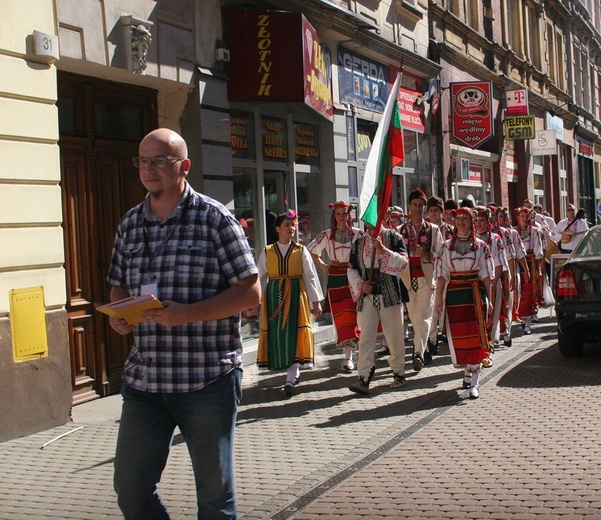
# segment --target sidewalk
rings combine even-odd
[[[410,368],[410,347],[407,351],[407,388],[389,390],[390,372],[385,361],[379,361],[371,396],[358,397],[346,388],[357,377],[340,371],[342,356],[330,342],[319,345],[315,370],[304,372],[296,395],[287,398],[282,390],[283,375],[260,375],[253,364],[245,369],[243,402],[240,408],[236,436],[236,481],[240,519],[418,518],[601,518],[601,449],[597,435],[601,428],[601,408],[597,407],[601,366],[600,347],[588,347],[583,357],[571,360],[562,359],[555,344],[555,323],[545,310],[532,335],[523,337],[516,326],[513,347],[500,349],[493,355],[494,367],[484,370],[480,400],[468,400],[466,391],[461,390],[461,371],[451,367],[447,347],[443,345],[433,363],[417,374]],[[89,519],[120,519],[112,488],[112,462],[120,403],[118,395],[75,407],[73,423],[0,445],[0,494],[0,519],[84,518]],[[186,447],[178,433],[160,488],[173,519],[196,519],[195,493]]]

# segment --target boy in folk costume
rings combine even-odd
[[[321,302],[323,296],[313,260],[306,247],[292,241],[298,224],[297,216],[294,210],[276,216],[275,229],[278,234],[278,241],[274,244],[268,245],[261,254],[258,262],[259,274],[263,291],[261,323],[258,350],[258,368],[273,370],[288,370],[284,390],[289,396],[300,378],[300,368],[312,368],[314,360],[314,340],[311,322],[310,302],[313,302],[314,313],[316,318],[322,313]]]
[[[403,335],[402,303],[408,299],[407,291],[399,278],[400,273],[408,267],[408,260],[403,239],[398,233],[389,229],[381,229],[376,238],[366,234],[354,243],[350,256],[348,273],[349,285],[353,298],[357,303],[358,321],[361,331],[359,342],[358,371],[358,382],[348,387],[351,391],[362,394],[368,394],[371,380],[375,371],[375,347],[378,324],[380,321],[391,353],[388,362],[393,372],[392,389],[403,387],[406,383],[404,375],[405,357],[405,345]],[[374,231],[367,226],[369,234]]]
[[[438,315],[441,315],[443,307],[446,303],[447,335],[453,366],[464,368],[463,388],[470,388],[469,398],[474,399],[479,397],[479,379],[482,361],[489,356],[490,349],[488,331],[490,320],[492,316],[491,293],[491,283],[494,278],[494,267],[491,253],[486,243],[476,238],[473,228],[472,211],[468,208],[455,209],[455,235],[444,243],[441,254],[436,263],[437,284],[435,306]]]
[[[410,220],[398,230],[404,239],[406,248],[409,254],[409,268],[401,274],[402,281],[409,291],[409,302],[406,303],[414,334],[414,343],[413,366],[414,370],[420,371],[425,363],[431,362],[431,352],[427,352],[427,359],[424,358],[431,325],[434,300],[435,281],[434,274],[434,262],[442,246],[442,238],[438,226],[424,219],[424,211],[428,200],[422,189],[416,188],[408,195]]]
[[[308,246],[308,250],[315,261],[319,266],[328,272],[327,294],[328,298],[325,313],[329,310],[332,314],[337,334],[337,347],[344,348],[345,358],[342,369],[348,372],[352,371],[355,367],[352,357],[353,349],[358,346],[359,330],[357,323],[356,305],[352,298],[348,284],[347,270],[352,245],[364,232],[360,229],[352,226],[352,217],[350,211],[350,204],[342,200],[328,205],[332,211],[330,222],[330,228],[320,232]],[[329,264],[321,260],[321,254],[324,250],[330,260]]]
[[[531,210],[525,207],[514,209],[517,221],[516,229],[526,251],[526,270],[520,272],[521,277],[518,313],[523,325],[525,334],[531,334],[531,323],[533,318],[537,313],[542,296],[544,265],[544,258],[543,235],[539,228],[535,227]],[[529,279],[525,274],[529,273]]]
[[[477,206],[474,220],[476,237],[486,243],[492,255],[495,273],[494,274],[494,279],[491,283],[491,301],[493,305],[493,309],[491,333],[491,337],[494,345],[494,338],[492,338],[492,332],[498,327],[503,294],[503,290],[502,280],[509,276],[509,270],[506,252],[504,242],[500,235],[493,231],[492,218],[492,212],[490,208],[485,208],[481,206]],[[482,365],[486,368],[493,366],[490,357],[483,360]]]

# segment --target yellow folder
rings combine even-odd
[[[97,310],[114,318],[126,320],[131,326],[145,321],[140,316],[144,310],[163,308],[161,303],[153,294],[145,294],[136,297],[132,296],[103,305],[96,307]]]

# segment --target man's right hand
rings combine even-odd
[[[126,320],[122,319],[118,319],[111,317],[108,319],[112,329],[116,332],[121,335],[126,335],[133,330],[134,326],[129,324]]]
[[[363,285],[362,283],[362,291],[367,294],[372,294],[373,290],[373,284],[367,281],[364,281]]]

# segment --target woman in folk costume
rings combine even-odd
[[[492,256],[486,243],[476,238],[473,226],[473,217],[471,208],[460,208],[455,211],[455,229],[453,237],[445,242],[435,265],[437,284],[435,306],[436,312],[440,317],[444,305],[446,305],[447,336],[453,365],[464,368],[463,388],[470,388],[469,398],[474,399],[479,398],[479,390],[478,386],[482,360],[489,356],[490,348],[488,329],[492,315],[491,294],[491,284],[494,279],[494,268]]]
[[[263,291],[261,325],[258,349],[258,364],[260,368],[272,370],[288,370],[284,390],[289,396],[300,378],[300,368],[312,368],[314,360],[314,340],[311,322],[310,302],[313,302],[313,308],[316,318],[322,313],[321,302],[323,296],[313,260],[306,247],[293,241],[298,222],[295,210],[278,215],[275,222],[275,228],[278,234],[278,242],[267,246],[260,256],[258,265],[260,278]]]
[[[355,367],[352,357],[353,349],[357,347],[359,336],[359,328],[357,324],[357,318],[356,305],[352,298],[348,284],[347,269],[352,245],[364,232],[360,229],[352,226],[352,217],[350,211],[350,204],[343,200],[328,204],[332,212],[330,222],[330,228],[319,233],[316,237],[307,247],[312,257],[319,266],[328,272],[327,296],[328,296],[325,312],[329,310],[332,314],[337,334],[337,347],[344,348],[345,358],[342,369],[348,372],[352,371]],[[324,250],[330,260],[329,264],[322,260],[321,254]]]
[[[542,297],[544,265],[543,235],[540,229],[536,227],[532,214],[532,210],[526,207],[521,207],[514,210],[517,222],[516,229],[526,251],[526,270],[521,266],[520,273],[521,277],[518,313],[523,325],[525,334],[530,334],[532,318],[537,314],[540,301]]]

